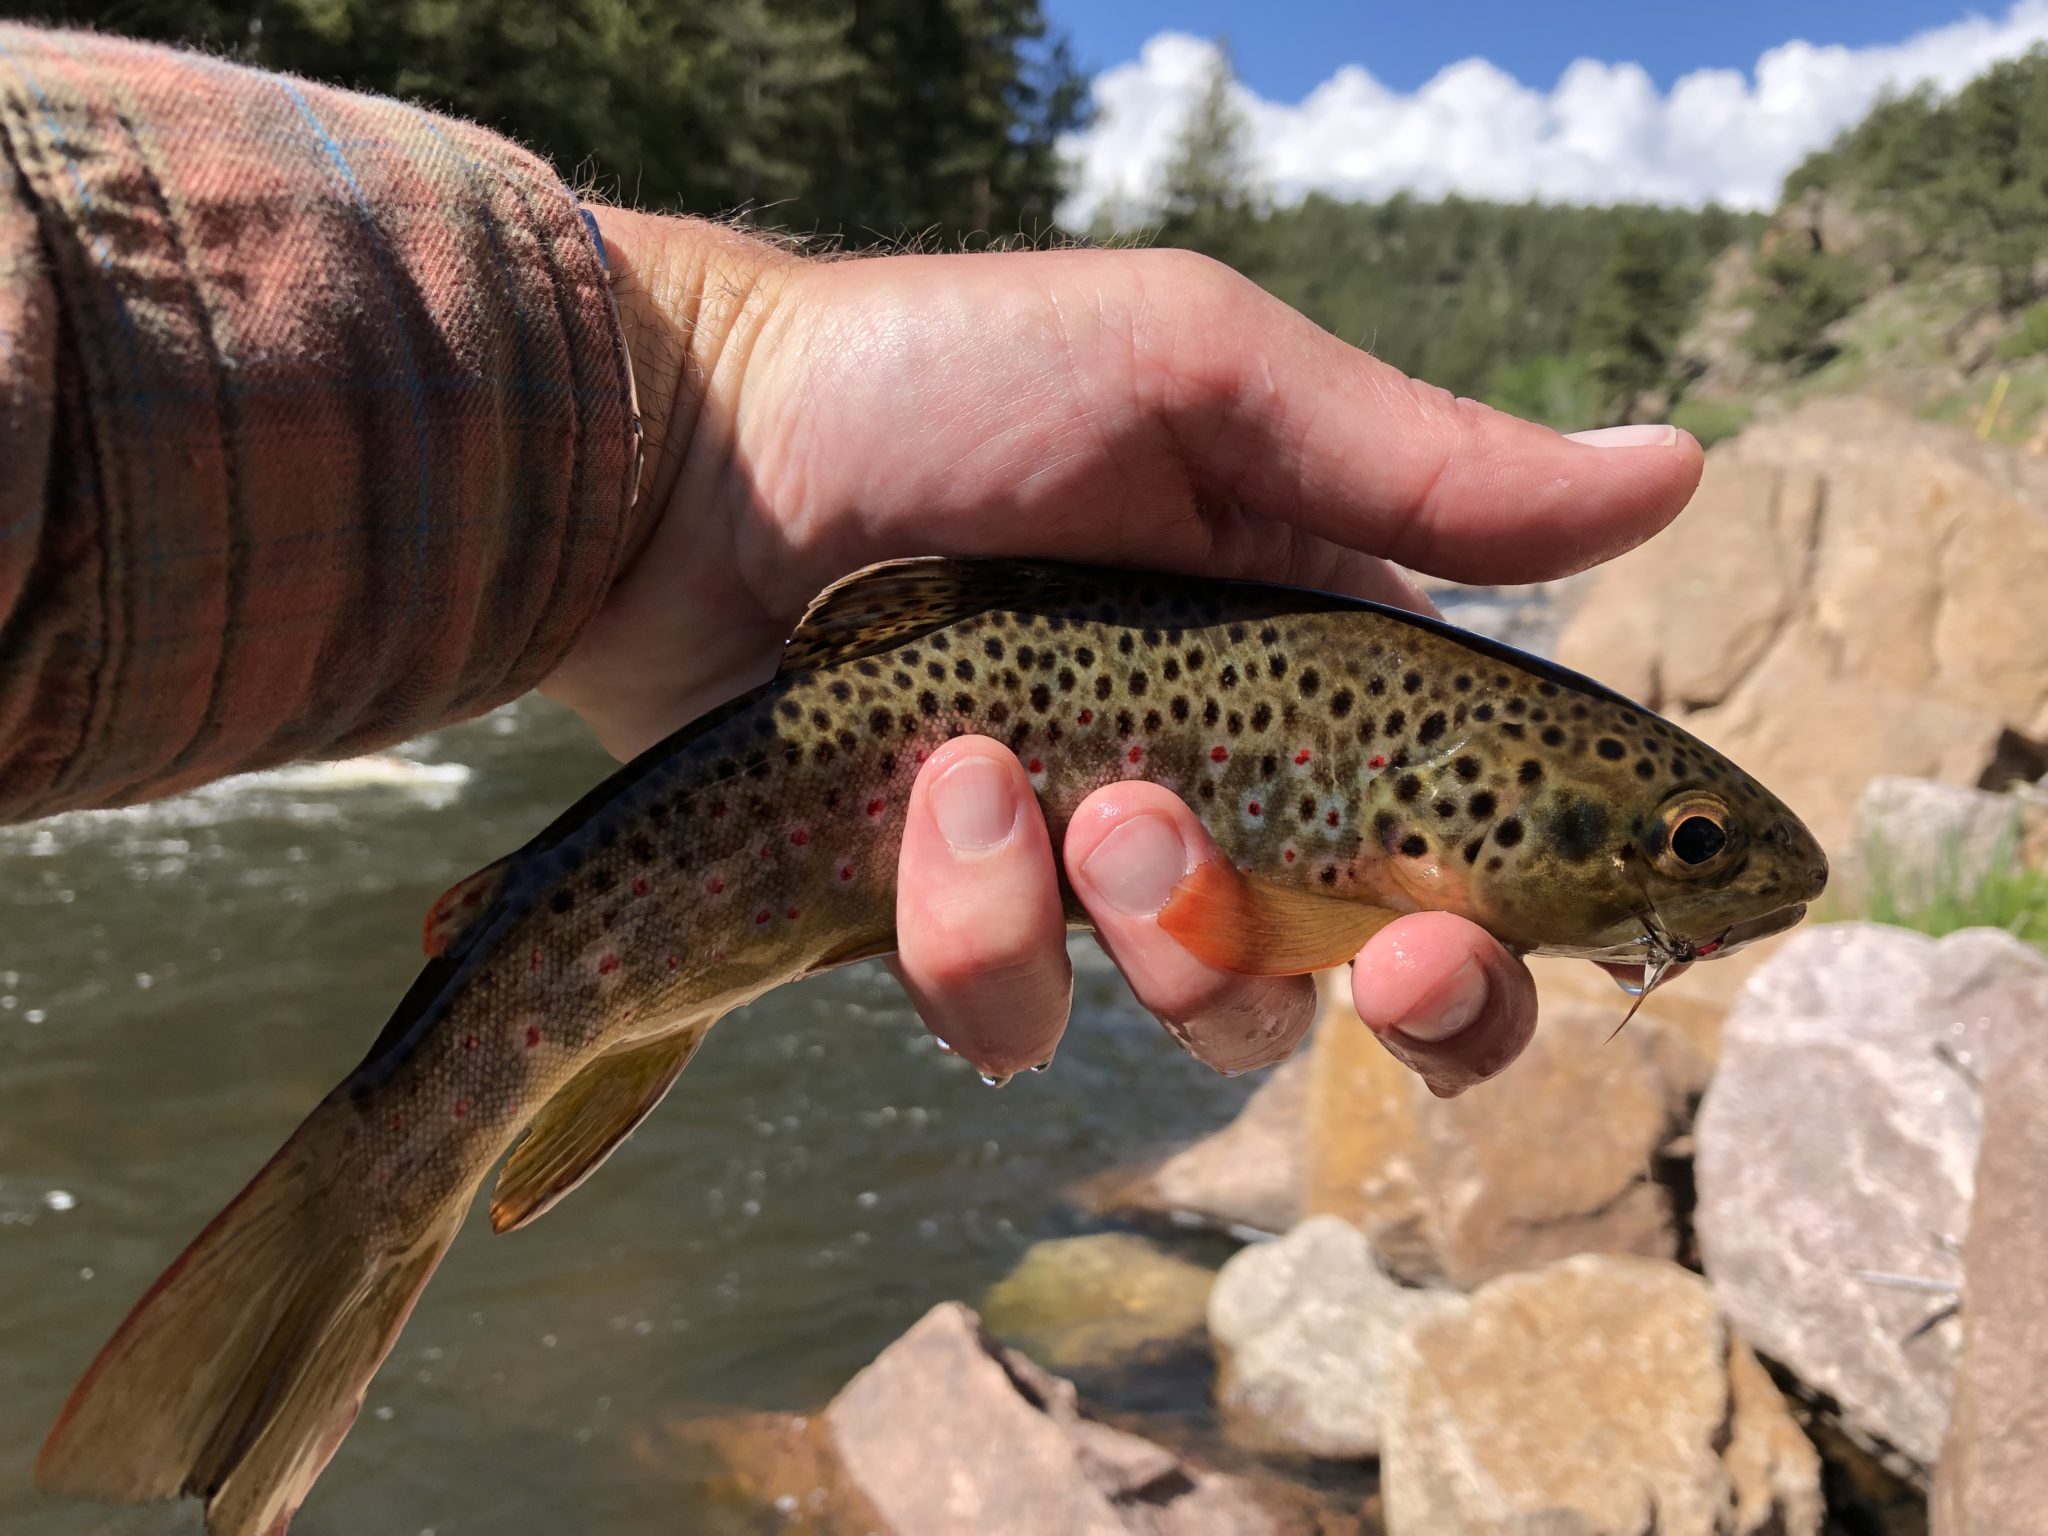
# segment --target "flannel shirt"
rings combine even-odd
[[[633,486],[628,366],[599,251],[569,191],[541,159],[474,125],[200,55],[99,36],[0,23],[0,822],[151,798],[236,770],[367,750],[490,708],[531,688],[563,656],[608,589],[626,545]]]

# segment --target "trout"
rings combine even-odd
[[[1019,754],[1056,840],[1087,794],[1114,781],[1144,777],[1181,794],[1223,851],[1180,884],[1160,920],[1194,954],[1251,975],[1304,973],[1344,962],[1396,915],[1427,909],[1461,913],[1517,951],[1642,965],[1651,985],[1672,965],[1724,953],[1796,923],[1827,879],[1823,852],[1793,813],[1734,764],[1671,723],[1584,677],[1414,613],[1315,592],[1037,563],[920,558],[869,568],[822,593],[789,638],[774,679],[682,729],[613,775],[523,848],[448,890],[426,919],[427,964],[363,1060],[141,1300],[72,1392],[39,1457],[42,1487],[120,1503],[196,1495],[213,1536],[281,1534],[354,1419],[369,1384],[491,1169],[509,1149],[489,1210],[499,1233],[527,1225],[585,1179],[659,1102],[721,1015],[783,983],[894,948],[894,886],[904,810],[920,763],[949,737],[985,732]]]

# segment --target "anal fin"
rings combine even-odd
[[[1222,858],[1215,858],[1183,878],[1159,914],[1158,924],[1193,954],[1216,968],[1247,975],[1290,975],[1311,973],[1350,961],[1371,936],[1403,914],[1388,909],[1338,897],[1301,891],[1244,873]]]
[[[592,1173],[663,1098],[709,1030],[709,1022],[701,1022],[642,1044],[608,1053],[584,1068],[541,1109],[499,1175],[490,1207],[493,1230],[500,1233],[516,1230],[539,1217]]]

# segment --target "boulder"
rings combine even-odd
[[[836,1462],[889,1536],[958,1536],[994,1530],[1036,1536],[1261,1536],[1277,1526],[1238,1480],[1196,1468],[1142,1438],[1080,1417],[1073,1387],[985,1336],[974,1313],[956,1302],[937,1306],[854,1378],[822,1415]]]
[[[1703,1280],[1669,1263],[1585,1254],[1533,1272],[1504,1277],[1404,1334],[1394,1350],[1381,1462],[1389,1536],[1641,1536],[1816,1536],[1822,1519],[1818,1460],[1761,1368],[1729,1330]]]
[[[1677,1247],[1668,1194],[1651,1177],[1651,1159],[1671,1132],[1676,1099],[1657,1062],[1656,1030],[1631,1028],[1610,1039],[1626,1010],[1626,998],[1604,982],[1608,1003],[1567,1002],[1550,1008],[1525,1054],[1498,1077],[1452,1100],[1439,1100],[1385,1052],[1344,1000],[1330,1009],[1318,1029],[1311,1092],[1308,1204],[1312,1212],[1339,1215],[1367,1234],[1385,1267],[1404,1280],[1469,1288],[1497,1274],[1541,1265],[1572,1253],[1596,1251],[1671,1256]]]
[[[1977,1083],[1999,1061],[2001,1043],[2035,1035],[2048,1008],[2048,959],[1999,930],[1971,930],[1940,940],[1871,923],[1809,928],[1795,935],[1753,975],[1724,1026],[1720,1064],[1695,1128],[1696,1226],[1706,1271],[1737,1329],[1753,1346],[1838,1403],[1845,1427],[1869,1446],[1894,1453],[1906,1474],[1924,1481],[1946,1424],[1960,1331],[1951,1323],[1920,1330],[1940,1299],[1923,1288],[1961,1280],[1947,1243],[1960,1238],[1967,1216],[1980,1131]]]
[[[1168,1253],[1143,1238],[1125,1233],[1102,1233],[1040,1242],[1029,1248],[1015,1269],[987,1292],[982,1315],[990,1331],[1045,1364],[1061,1369],[1103,1369],[1154,1353],[1200,1335],[1215,1272]]]
[[[1972,890],[1991,872],[2020,863],[2036,866],[2048,861],[2048,802],[2037,794],[1999,793],[1895,775],[1872,779],[1857,807],[1855,835],[1839,879],[1846,890],[1878,892],[1907,909],[1924,905],[1939,893]]]
[[[1179,1227],[1220,1230],[1244,1240],[1277,1234],[1299,1222],[1303,1205],[1303,1122],[1309,1093],[1309,1058],[1299,1053],[1266,1074],[1235,1119],[1224,1128],[1141,1169],[1119,1169],[1085,1182],[1073,1194],[1084,1209],[1140,1220],[1157,1220]]]
[[[1984,1130],[1964,1262],[1962,1359],[1951,1423],[1937,1473],[1931,1512],[1935,1536],[2042,1536],[2048,1529],[2048,1340],[2048,1095],[2048,1057],[2031,1041],[1985,1082]]]
[[[1217,1409],[1233,1439],[1255,1451],[1327,1458],[1364,1458],[1378,1454],[1388,1355],[1406,1329],[1456,1303],[1451,1293],[1407,1288],[1382,1271],[1362,1233],[1336,1217],[1313,1217],[1280,1240],[1247,1248],[1226,1263],[1209,1298],[1208,1325],[1218,1360]]]
[[[1827,399],[1810,401],[1713,449],[1692,507],[1666,533],[1603,568],[1558,641],[1558,657],[1683,722],[1789,801],[1832,849],[1841,846],[1864,783],[1884,772],[1970,785],[1993,773],[2016,738],[2036,744],[2048,735],[2048,588],[2048,463],[1863,400]]]

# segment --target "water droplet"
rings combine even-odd
[[[1632,998],[1643,996],[1644,988],[1639,974],[1634,980],[1620,974],[1615,974],[1611,977],[1620,991]]]
[[[856,1198],[857,1205],[864,1210],[874,1207],[879,1201],[879,1194],[874,1191],[862,1191]]]
[[[141,990],[149,990],[154,984],[155,978],[150,972],[136,973],[134,979],[136,987]]]
[[[388,1405],[380,1405],[373,1412],[373,1418],[383,1422],[390,1422],[395,1416],[393,1408]]]
[[[1035,1074],[1042,1074],[1051,1068],[1053,1058],[1049,1057],[1044,1060],[1030,1067],[1030,1071]]]
[[[794,1495],[784,1494],[777,1497],[774,1502],[775,1509],[785,1517],[794,1517],[800,1512],[800,1502]]]
[[[938,1050],[943,1053],[949,1055],[954,1054],[954,1048],[944,1040],[937,1037],[933,1037]]]
[[[39,1025],[47,1020],[47,1012],[42,1009],[37,1008],[27,1010],[23,1015],[25,1022],[31,1025]]]
[[[1003,1088],[1011,1079],[1013,1074],[1000,1074],[978,1073],[980,1080],[984,1085],[993,1088]]]
[[[53,1212],[64,1212],[74,1209],[77,1203],[76,1198],[72,1193],[62,1189],[53,1189],[46,1192],[43,1198],[44,1205]]]
[[[79,1278],[84,1281],[91,1281],[95,1276],[95,1272],[93,1268],[89,1267],[83,1267],[79,1273]]]

